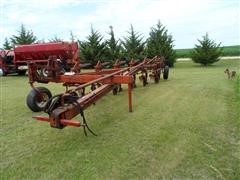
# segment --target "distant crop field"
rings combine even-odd
[[[235,45],[237,46],[224,46],[223,49],[223,56],[240,56],[240,45]],[[186,58],[190,57],[190,52],[193,50],[191,49],[176,49],[177,58]]]
[[[210,67],[203,67],[188,61],[177,62],[174,68],[170,69],[169,80],[165,81],[161,79],[159,84],[150,83],[144,88],[138,81],[137,88],[133,90],[133,113],[128,113],[127,89],[115,96],[110,93],[98,101],[95,106],[92,106],[85,110],[85,114],[90,127],[99,135],[96,137],[90,134],[86,138],[81,128],[67,127],[61,130],[52,128],[46,123],[33,120],[31,116],[46,116],[43,112],[33,113],[26,107],[25,99],[30,89],[27,77],[12,76],[0,77],[1,129],[0,141],[1,145],[1,157],[0,164],[1,168],[0,179],[128,179],[239,179],[240,175],[240,118],[239,114],[240,102],[239,92],[240,86],[239,78],[229,81],[223,71],[227,68],[239,72],[240,59],[238,60],[221,60]],[[47,87],[55,94],[64,91],[64,87],[58,84],[38,84]]]

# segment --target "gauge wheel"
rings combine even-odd
[[[34,112],[38,112],[43,111],[48,101],[52,96],[51,92],[48,89],[44,87],[36,87],[37,90],[33,89],[30,91],[27,97],[26,102],[28,107]]]

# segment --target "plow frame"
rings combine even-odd
[[[128,108],[129,112],[133,112],[132,101],[132,89],[136,87],[136,77],[139,73],[139,78],[145,87],[148,83],[148,77],[152,78],[156,84],[159,82],[161,74],[166,66],[166,60],[162,57],[155,57],[151,59],[146,58],[141,61],[131,60],[127,67],[121,68],[124,62],[117,60],[113,65],[113,69],[104,69],[104,66],[109,65],[109,63],[102,63],[99,61],[96,65],[94,71],[81,72],[80,66],[81,67],[78,56],[78,48],[75,43],[70,49],[74,51],[65,50],[66,44],[57,44],[49,45],[51,49],[45,49],[47,46],[26,46],[20,49],[16,57],[23,61],[27,56],[29,82],[32,88],[28,96],[27,101],[29,108],[36,112],[42,110],[48,113],[48,117],[43,117],[35,116],[34,119],[42,121],[49,122],[52,127],[61,129],[67,126],[83,127],[87,127],[91,131],[88,127],[85,119],[83,111],[102,97],[111,91],[115,95],[122,90],[121,84],[126,84],[128,89]],[[43,99],[43,93],[40,88],[35,87],[34,82],[43,83],[62,83],[66,88],[65,92],[57,96],[50,97],[51,93],[45,90],[44,94],[50,95],[45,103],[49,105],[47,111],[46,108],[42,109],[31,108],[31,103],[36,99],[33,99],[33,91],[37,99]],[[71,120],[80,113],[83,118],[83,124],[82,122]],[[91,86],[91,92],[85,93],[85,87]],[[69,67],[66,67],[63,62],[63,54]]]

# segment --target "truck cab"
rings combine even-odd
[[[16,67],[14,61],[14,51],[10,50],[0,50],[0,70],[3,76],[7,76],[5,75],[12,73],[16,73],[17,71],[16,72]]]

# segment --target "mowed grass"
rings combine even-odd
[[[90,127],[99,135],[96,137],[90,134],[86,138],[81,128],[66,127],[62,130],[50,128],[48,123],[35,121],[30,117],[45,114],[41,113],[32,113],[27,107],[25,103],[26,96],[30,89],[27,77],[10,76],[1,78],[1,134],[0,138],[1,146],[1,179],[165,179],[240,179],[240,142],[239,95],[239,84],[236,80],[228,80],[223,72],[226,67],[239,71],[240,60],[223,60],[207,68],[188,62],[177,62],[175,68],[171,69],[169,80],[165,81],[161,80],[159,84],[150,83],[147,87],[142,87],[138,81],[138,88],[134,89],[133,94],[134,112],[129,114],[126,86],[123,91],[115,97],[110,93],[85,111],[86,117]],[[59,84],[46,85],[55,93],[61,92],[65,89]]]

